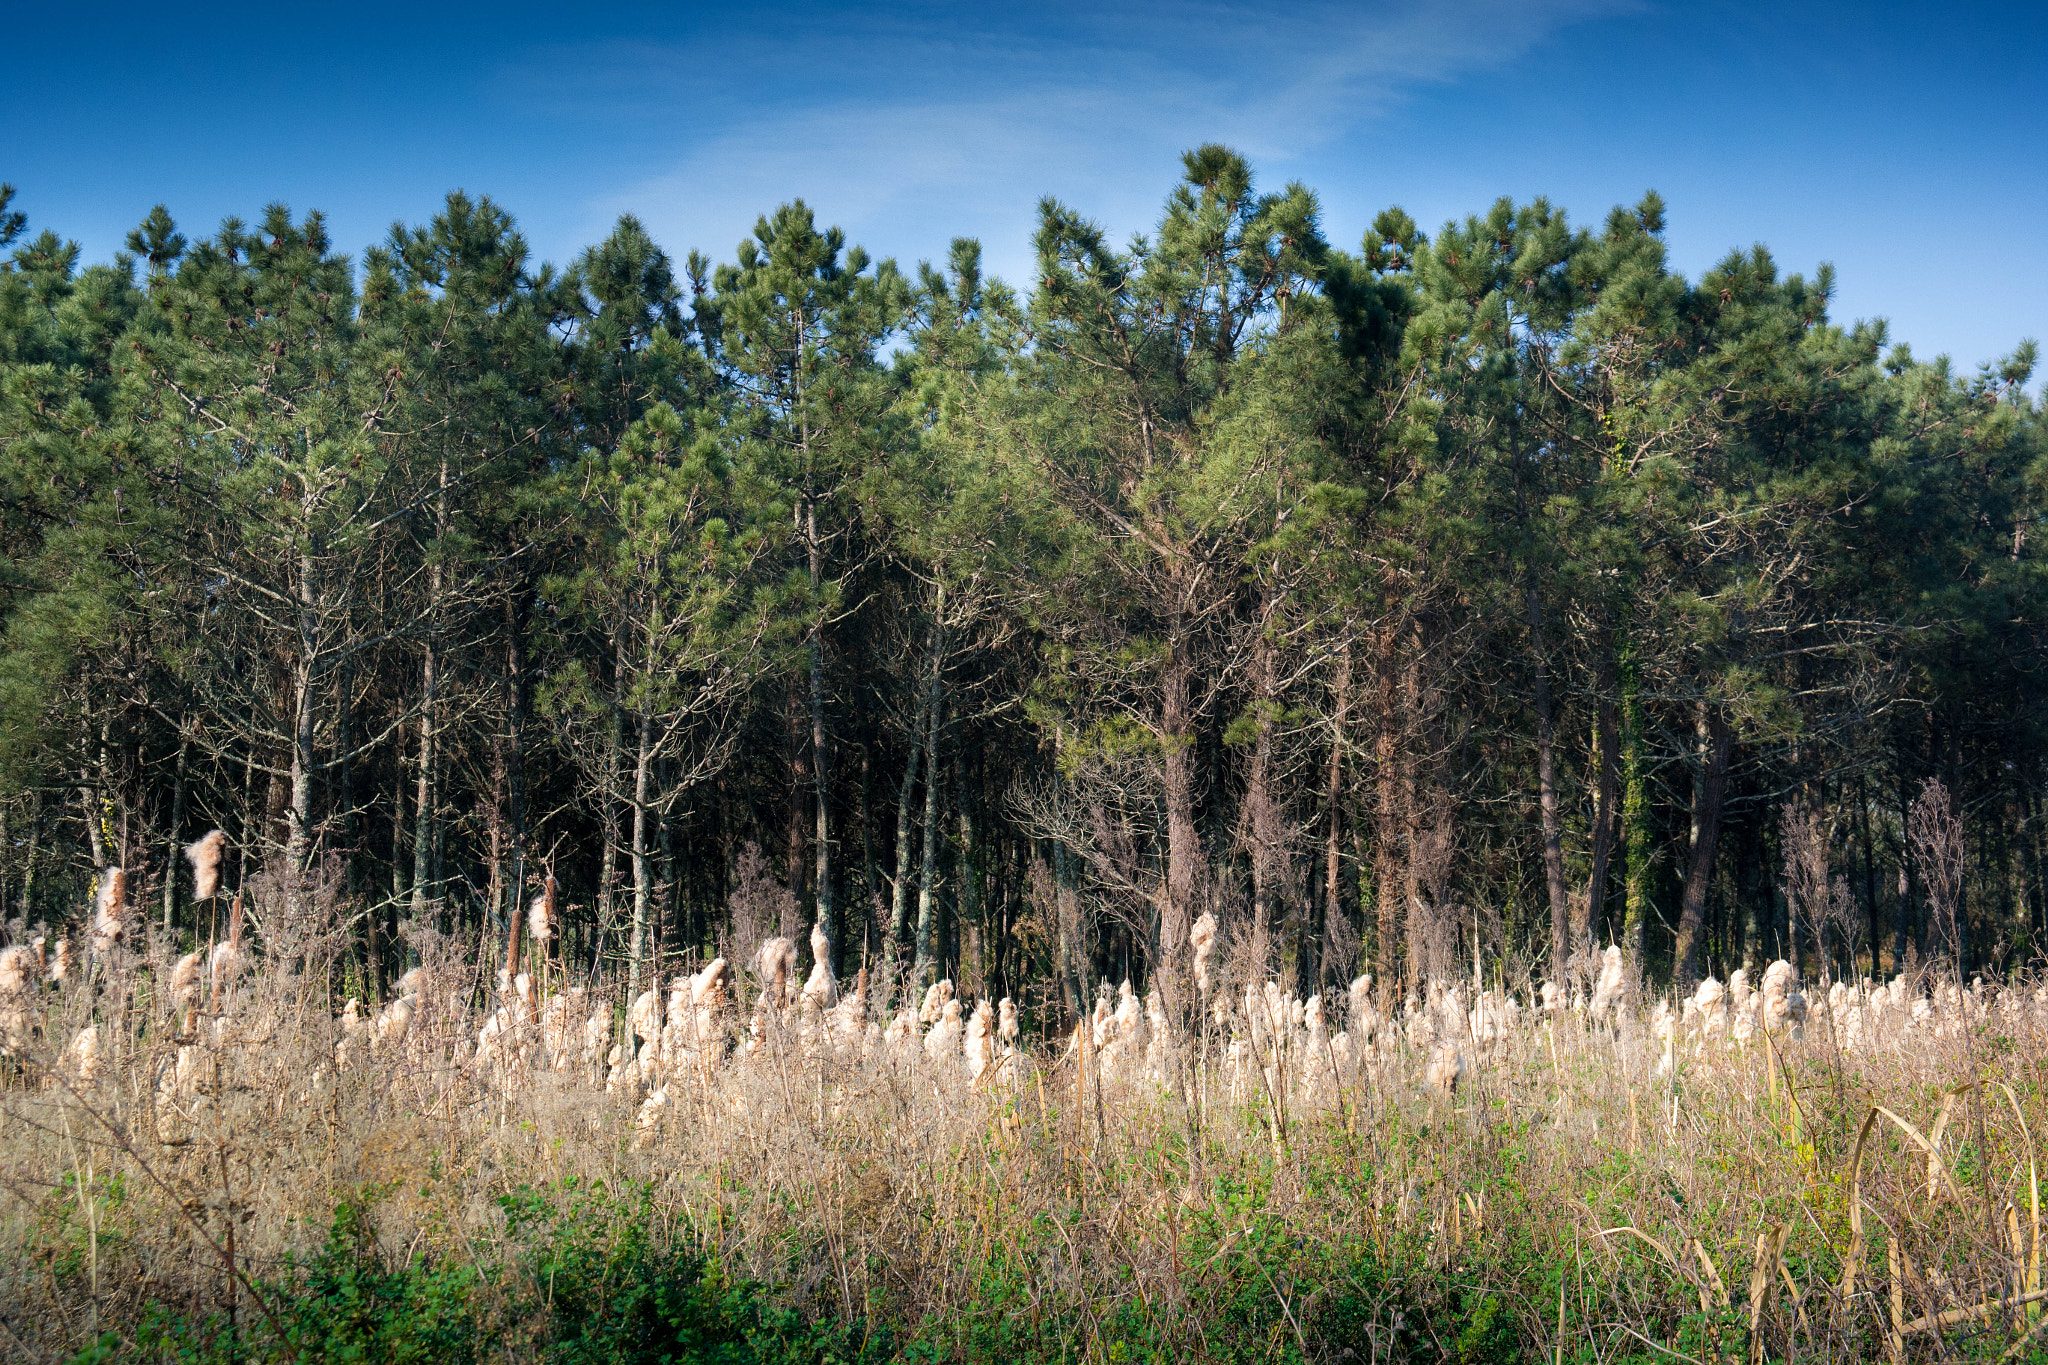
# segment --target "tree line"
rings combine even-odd
[[[351,938],[350,970],[373,995],[424,927],[501,939],[543,877],[559,881],[566,957],[637,987],[683,960],[818,923],[842,974],[878,961],[1079,1011],[1102,979],[1176,980],[1193,920],[1214,911],[1240,957],[1311,986],[1370,969],[1391,985],[1476,970],[1490,983],[1564,977],[1601,941],[1678,983],[1786,954],[1833,974],[1890,970],[1943,951],[1980,970],[2025,965],[2044,947],[2044,521],[2048,458],[2029,342],[1973,374],[1918,359],[1880,323],[1831,320],[1832,271],[1790,275],[1756,246],[1689,280],[1669,266],[1656,194],[1585,227],[1545,200],[1497,204],[1429,235],[1393,207],[1349,250],[1331,242],[1307,186],[1262,193],[1243,157],[1210,145],[1188,153],[1153,231],[1120,246],[1073,206],[1043,201],[1025,289],[985,276],[973,240],[910,272],[870,256],[796,200],[763,217],[729,262],[669,257],[631,216],[565,268],[536,263],[505,209],[467,193],[352,259],[319,216],[278,206],[191,240],[159,206],[106,264],[0,203],[0,885],[16,936],[79,917],[98,869],[123,865],[162,934],[205,942],[220,915],[177,876],[182,845],[216,826],[229,834],[229,883],[315,896]],[[1915,807],[1933,792],[1957,828],[1958,891],[1932,897],[1914,855]]]

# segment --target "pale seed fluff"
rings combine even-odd
[[[813,953],[814,967],[802,991],[802,999],[808,1007],[821,1011],[832,1008],[838,1001],[837,984],[830,965],[831,945],[821,923],[815,925],[811,931],[810,944]]]
[[[1218,926],[1214,913],[1205,911],[1195,922],[1190,932],[1190,941],[1194,949],[1194,967],[1198,991],[1205,996],[1211,991],[1210,960],[1217,942]]]
[[[99,1029],[97,1025],[87,1025],[76,1034],[66,1049],[64,1063],[80,1084],[89,1085],[95,1081],[100,1070],[102,1055]]]
[[[555,935],[551,912],[546,896],[535,897],[529,909],[528,924],[529,936],[535,944],[544,945]]]
[[[212,949],[209,966],[209,978],[215,989],[221,989],[229,985],[243,964],[243,954],[239,946],[232,939],[219,942]]]
[[[0,999],[11,999],[26,995],[35,973],[33,956],[26,946],[16,945],[0,951]]]
[[[98,889],[96,910],[92,926],[93,949],[97,953],[106,953],[122,941],[126,928],[127,901],[126,897],[127,881],[125,869],[110,867],[103,871]]]
[[[790,1003],[796,966],[797,952],[795,944],[788,938],[779,936],[765,940],[759,950],[758,965],[765,1003],[772,1008],[781,1009]]]
[[[184,852],[193,870],[195,900],[207,900],[220,892],[221,866],[227,838],[223,830],[215,829],[185,848]]]
[[[190,1009],[197,1004],[201,988],[201,964],[207,959],[204,951],[194,951],[179,958],[173,969],[170,982],[171,993],[174,1000],[181,1008]]]

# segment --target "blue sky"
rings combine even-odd
[[[1217,139],[1249,153],[1268,185],[1301,178],[1321,194],[1330,238],[1352,247],[1378,208],[1398,202],[1429,229],[1498,197],[1546,194],[1586,222],[1654,187],[1668,199],[1674,261],[1695,274],[1730,249],[1765,242],[1787,269],[1838,268],[1837,318],[1888,316],[1895,338],[1971,367],[2048,326],[2048,5],[1913,6],[1650,0],[1469,0],[1459,3],[759,5],[236,7],[42,6],[8,16],[9,76],[0,87],[0,176],[20,187],[16,205],[102,259],[158,200],[190,235],[275,200],[328,212],[338,241],[358,253],[398,219],[422,220],[454,186],[491,195],[517,215],[540,258],[566,261],[630,210],[678,257],[693,247],[725,260],[760,211],[799,195],[877,255],[938,259],[952,235],[979,235],[996,272],[1025,279],[1034,202],[1054,193],[1123,235],[1150,227],[1183,148]]]

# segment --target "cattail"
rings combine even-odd
[[[521,921],[516,912],[508,917],[506,956],[500,973],[501,993],[509,987],[511,982],[520,974]]]
[[[591,1014],[583,1025],[581,1063],[587,1067],[594,1066],[604,1054],[611,1035],[612,1018],[609,1008],[599,1008]]]
[[[227,838],[223,830],[215,829],[185,848],[184,852],[193,870],[195,900],[208,900],[220,892],[221,866]]]
[[[760,948],[757,961],[763,988],[763,999],[768,1008],[780,1010],[790,1003],[791,982],[796,970],[797,949],[789,938],[777,936],[764,941]]]
[[[106,954],[122,941],[126,930],[127,902],[127,880],[125,869],[110,867],[104,870],[98,890],[96,909],[91,931],[93,949],[96,954]]]
[[[905,1007],[891,1020],[883,1035],[884,1043],[893,1051],[907,1051],[914,1037],[919,1020],[917,1014]]]
[[[87,1025],[76,1034],[66,1049],[64,1063],[81,1085],[92,1085],[96,1080],[101,1066],[102,1052],[99,1028],[95,1025]]]
[[[933,1063],[942,1063],[958,1058],[961,1052],[963,1029],[961,1005],[957,999],[948,999],[944,1005],[940,1019],[927,1034],[923,1045],[927,1056]]]
[[[1617,943],[1606,949],[1602,956],[1602,965],[1591,1002],[1590,1011],[1595,1018],[1604,1018],[1620,1009],[1624,1002],[1626,991],[1623,956]]]
[[[536,896],[530,904],[528,919],[528,934],[541,953],[545,954],[547,942],[554,936],[554,926],[552,920],[552,908],[548,896]]]
[[[36,975],[33,955],[28,947],[17,945],[0,951],[0,1000],[10,1000],[25,997]]]
[[[649,1094],[638,1110],[635,1121],[634,1150],[643,1150],[656,1140],[663,1112],[667,1107],[669,1099],[665,1088],[657,1088]]]
[[[1780,959],[1766,968],[1759,994],[1762,1002],[1762,1018],[1765,1028],[1774,1033],[1790,1031],[1797,1037],[1808,1013],[1808,1004],[1799,984],[1796,969],[1787,961]]]
[[[978,1003],[965,1029],[965,1054],[970,1081],[979,1080],[995,1059],[994,1014],[987,1000]]]
[[[416,996],[402,995],[386,1005],[376,1018],[373,1027],[372,1042],[374,1049],[381,1050],[394,1046],[403,1040],[409,1030],[416,1011]]]
[[[211,952],[209,966],[209,978],[216,995],[227,988],[242,965],[242,954],[238,945],[231,940],[225,940],[216,944]]]
[[[1445,1045],[1424,1069],[1424,1081],[1429,1088],[1443,1095],[1450,1096],[1454,1092],[1461,1077],[1466,1073],[1467,1067],[1462,1054],[1453,1046]]]
[[[815,924],[811,932],[810,943],[814,960],[814,967],[802,991],[802,999],[807,1006],[820,1011],[832,1008],[838,1001],[837,985],[830,964],[831,946],[821,922]]]
[[[715,1010],[723,1007],[730,998],[731,967],[727,959],[720,957],[714,959],[691,978],[691,1003],[700,1009]]]
[[[628,1010],[628,1021],[632,1032],[643,1042],[651,1043],[659,1038],[662,1025],[662,1002],[658,989],[649,989],[638,996]]]
[[[1195,922],[1190,932],[1190,941],[1194,949],[1194,969],[1199,993],[1205,998],[1211,991],[1210,960],[1216,946],[1218,926],[1214,913],[1205,911]]]
[[[999,1003],[999,1023],[997,1031],[997,1037],[1007,1050],[1014,1050],[1020,1036],[1018,1013],[1014,1001],[1006,995]]]
[[[170,989],[172,998],[180,1008],[189,1010],[197,1004],[201,989],[201,967],[207,956],[203,951],[194,951],[183,956],[176,962],[171,976]]]
[[[73,956],[71,940],[67,936],[58,940],[56,947],[50,958],[48,970],[48,980],[53,983],[60,984],[67,982],[71,973]]]

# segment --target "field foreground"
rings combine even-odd
[[[316,946],[245,970],[199,971],[146,943],[100,956],[61,983],[0,981],[10,1059],[0,1102],[0,1167],[9,1197],[0,1233],[0,1332],[16,1358],[210,1360],[1353,1360],[1998,1359],[2048,1355],[2036,1139],[2047,1121],[2048,1007],[2030,986],[1961,985],[1933,970],[1891,986],[1799,991],[1780,968],[1760,993],[1713,983],[1680,1007],[1636,1001],[1615,971],[1550,1010],[1450,984],[1398,1003],[1361,984],[1323,1001],[1214,982],[1203,1009],[1124,995],[1076,1036],[1029,1044],[1030,1017],[937,988],[893,1011],[885,983],[794,982],[795,950],[778,940],[744,972],[718,961],[632,1003],[555,985],[553,968],[503,973],[494,992],[442,942],[381,1012],[331,1007]]]

